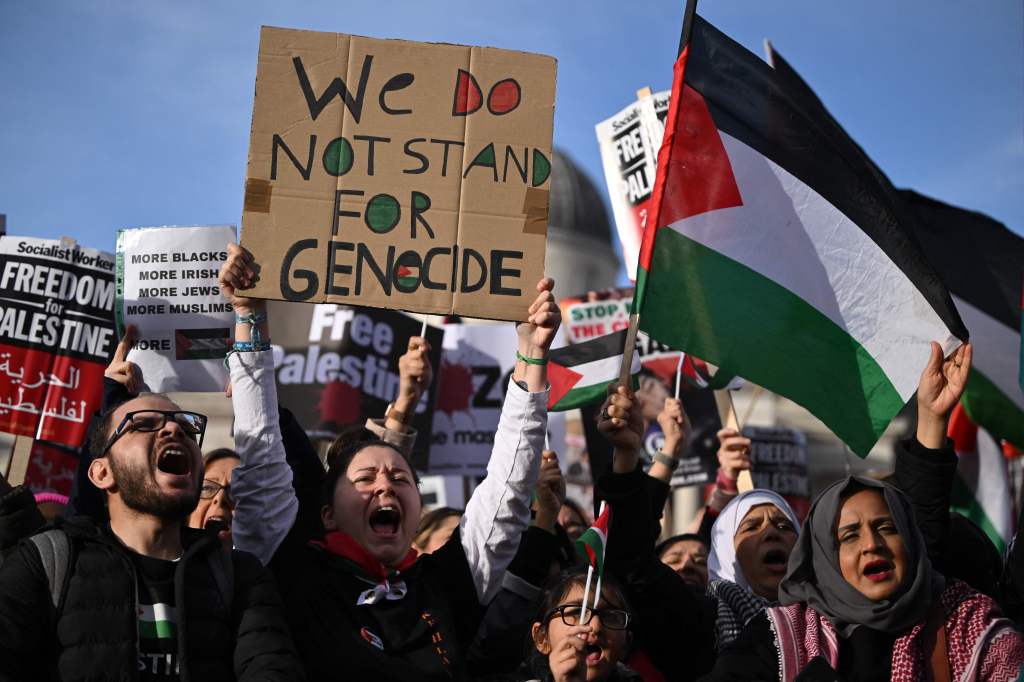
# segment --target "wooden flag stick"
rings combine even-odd
[[[34,439],[30,436],[16,436],[15,442],[8,471],[7,479],[12,487],[20,485],[24,482],[30,460]]]
[[[714,391],[714,395],[719,414],[723,427],[732,429],[740,433],[741,427],[737,418],[730,390],[724,389]],[[740,493],[753,489],[752,477],[750,471],[741,471],[738,476],[737,481],[737,487]]]
[[[630,313],[629,324],[623,352],[623,357],[620,369],[619,384],[631,389],[631,373],[632,361],[635,350],[638,331],[639,317],[639,313]]]

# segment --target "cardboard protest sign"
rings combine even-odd
[[[116,252],[117,298],[115,309],[119,336],[129,324],[138,328],[137,340],[127,359],[137,364],[149,389],[155,392],[183,391],[206,392],[222,391],[228,379],[223,360],[232,343],[234,312],[219,290],[218,273],[227,258],[227,243],[236,241],[234,226],[197,226],[193,227],[156,227],[125,229],[118,231]]]
[[[751,449],[752,476],[754,487],[770,489],[777,492],[784,497],[801,520],[805,517],[810,505],[810,494],[806,453],[806,440],[803,432],[790,428],[743,427],[743,435],[752,440]]]
[[[65,448],[41,441],[37,441],[32,444],[30,458],[23,484],[35,493],[48,491],[55,492],[65,495],[70,495],[73,481],[78,464],[78,457],[76,453]]]
[[[280,404],[290,409],[304,428],[336,432],[351,424],[363,424],[368,417],[383,418],[387,407],[397,396],[399,384],[398,359],[407,351],[409,338],[420,335],[421,322],[401,313],[385,310],[324,304],[310,305],[297,303],[271,302],[267,308],[272,326],[277,384]],[[422,470],[426,463],[444,331],[428,326],[427,339],[431,346],[430,360],[435,370],[435,380],[418,405],[411,425],[420,433],[413,452],[413,465]]]
[[[438,394],[434,415],[429,470],[436,474],[478,476],[484,475],[492,447],[509,377],[516,363],[517,338],[507,325],[473,325],[451,324],[445,326],[444,352],[438,375]]]
[[[104,369],[117,342],[112,315],[115,296],[113,255],[98,250],[79,247],[72,242],[8,236],[0,237],[0,431],[78,447],[84,438],[90,417],[100,404]]]
[[[597,124],[596,132],[608,189],[628,275],[635,281],[640,245],[656,174],[657,157],[664,131],[664,121],[667,114],[670,91],[663,91],[643,98],[629,105],[613,116]]]
[[[449,324],[445,326],[444,352],[437,378],[438,392],[435,408],[428,470],[435,474],[481,477],[485,475],[510,378],[516,364],[517,336],[508,325],[480,324]],[[548,428],[551,448],[560,455],[565,455],[565,413],[548,413]],[[566,460],[563,456],[560,460],[565,466]]]
[[[547,56],[487,48],[374,39],[340,34],[262,27],[242,225],[242,241],[263,269],[252,295],[280,300],[335,303],[499,319],[525,319],[543,271],[547,223],[556,60]]]

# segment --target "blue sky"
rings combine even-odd
[[[623,107],[640,87],[669,88],[684,2],[537,0],[501,3],[483,1],[248,1],[172,0],[94,1],[4,0],[0,7],[0,212],[8,215],[8,233],[44,237],[73,236],[86,245],[112,250],[116,228],[141,225],[236,223],[240,220],[259,33],[261,24],[407,39],[475,44],[548,53],[558,58],[555,142],[604,187],[593,125]],[[698,10],[715,25],[760,55],[766,37],[815,89],[834,115],[897,184],[988,214],[1024,234],[1024,4],[1017,0],[928,0],[837,2],[814,0],[704,0]]]

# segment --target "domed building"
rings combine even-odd
[[[603,191],[561,150],[553,151],[551,185],[545,272],[556,280],[556,294],[558,298],[580,295],[589,291],[615,286],[621,263],[614,245],[614,236],[605,207]]]

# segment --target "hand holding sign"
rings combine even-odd
[[[245,316],[258,312],[263,312],[266,306],[265,301],[240,295],[238,291],[250,289],[258,279],[257,273],[258,267],[255,263],[252,254],[245,248],[237,244],[228,244],[228,259],[222,267],[218,278],[218,282],[224,295],[229,298],[236,315]]]
[[[129,325],[115,350],[112,360],[105,370],[104,376],[124,386],[128,393],[135,397],[144,386],[141,369],[134,363],[126,359],[129,352],[134,344],[137,337],[137,328],[133,325]]]
[[[717,436],[720,442],[718,453],[719,466],[727,478],[734,481],[738,479],[740,472],[751,470],[751,459],[750,455],[751,439],[741,436],[737,430],[729,428],[724,428],[718,431]]]
[[[402,415],[405,421],[392,418],[390,411],[386,424],[387,429],[400,430],[407,426],[423,393],[429,389],[434,371],[428,357],[432,347],[424,337],[410,337],[407,352],[399,358],[399,391],[393,405],[394,411]]]

